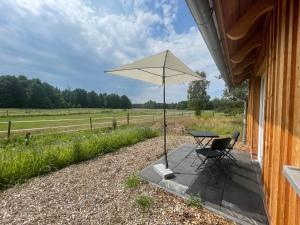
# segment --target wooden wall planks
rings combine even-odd
[[[268,24],[264,31],[264,43],[262,47],[266,49],[266,87],[265,100],[264,147],[262,177],[265,196],[265,202],[267,206],[270,218],[270,223],[273,225],[281,224],[296,225],[300,225],[300,199],[291,187],[282,174],[282,168],[284,164],[294,165],[300,167],[300,31],[299,0],[277,0]],[[247,140],[253,154],[257,149],[259,100],[260,87],[259,82],[259,78],[252,76],[249,82],[249,89]]]

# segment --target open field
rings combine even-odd
[[[112,127],[112,121],[115,119],[118,125],[123,125],[128,123],[133,124],[138,124],[157,121],[162,119],[162,110],[134,109],[129,110],[107,109],[67,109],[45,110],[41,110],[33,109],[29,110],[21,109],[0,109],[0,137],[8,137],[8,121],[11,121],[10,136],[25,136],[25,132],[31,132],[31,134],[36,134],[74,131],[81,130],[85,130],[93,128],[103,128]],[[168,110],[168,116],[170,117],[174,116],[189,115],[193,114],[193,111]]]

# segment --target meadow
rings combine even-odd
[[[84,131],[62,134],[54,134],[37,136],[33,136],[29,144],[30,145],[25,145],[22,138],[6,139],[0,141],[0,188],[2,188],[24,182],[26,180],[32,177],[65,167],[69,165],[90,159],[100,155],[116,151],[122,147],[134,144],[149,138],[153,138],[159,134],[155,131],[147,127],[128,127],[110,131],[106,130],[88,131]]]
[[[116,109],[91,109],[76,108],[72,109],[58,109],[54,110],[32,109],[0,109],[0,137],[7,137],[8,129],[8,121],[11,121],[10,131],[10,136],[24,136],[28,132],[35,135],[40,134],[60,132],[65,132],[81,130],[112,127],[112,121],[116,120],[118,125],[123,125],[128,123],[133,124],[138,124],[148,122],[152,122],[155,120],[161,120],[162,116],[162,110],[148,109],[132,109],[128,110]],[[182,114],[189,115],[194,112],[191,111],[168,110],[169,116],[184,115]],[[130,118],[126,118],[128,114]]]
[[[197,117],[195,117],[197,116],[180,118],[176,119],[176,122],[180,124],[189,130],[194,130],[211,131],[216,133],[222,136],[231,136],[234,130],[239,130],[242,134],[242,115],[240,114],[233,116],[234,115],[229,115],[222,113],[216,113],[212,111],[207,111],[201,114],[201,116]]]

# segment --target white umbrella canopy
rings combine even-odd
[[[201,79],[201,77],[189,68],[182,62],[171,52],[171,51],[167,50],[162,52],[155,55],[149,56],[145,58],[123,66],[113,69],[104,72],[116,75],[119,75],[148,82],[159,85],[163,85],[163,76],[165,76],[165,84],[175,84],[189,82]]]
[[[166,118],[165,95],[165,85],[179,84],[182,83],[194,81],[203,79],[199,75],[194,72],[174,55],[170,50],[167,50],[151,56],[149,56],[144,58],[123,66],[113,69],[104,72],[116,75],[123,76],[134,79],[140,80],[151,83],[163,86],[164,115],[164,149],[166,168],[168,168],[168,164],[166,146]]]

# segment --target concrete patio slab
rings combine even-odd
[[[152,166],[164,162],[164,157],[145,168],[140,174],[142,178],[170,192],[180,196],[186,198],[190,195],[200,195],[206,208],[222,215],[240,224],[268,224],[268,220],[266,214],[263,201],[263,193],[261,187],[259,169],[258,163],[252,161],[250,155],[246,152],[234,150],[232,152],[241,167],[237,167],[228,159],[222,160],[222,170],[215,167],[208,167],[208,169],[197,171],[200,160],[196,158],[196,154],[193,150],[196,145],[190,144],[185,144],[168,153],[169,167],[175,174],[174,178],[166,180],[161,177]]]

